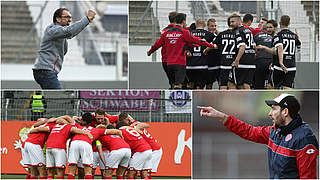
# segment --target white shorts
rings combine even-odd
[[[127,169],[131,155],[131,149],[127,148],[122,148],[120,149],[111,151],[106,159],[106,169],[116,169],[119,167],[117,166],[121,166]]]
[[[151,161],[152,167],[152,171],[150,172],[156,173],[157,171],[157,169],[159,165],[162,155],[163,151],[162,152],[162,147],[161,149],[153,151],[152,152],[152,157]]]
[[[69,151],[69,155],[68,160],[69,164],[78,164],[78,160],[79,162],[80,160],[81,164],[86,165],[92,167],[93,159],[93,153],[91,144],[88,143],[84,141],[78,140],[74,140],[76,141],[72,141],[70,147]],[[81,161],[80,159],[81,157]]]
[[[93,168],[96,169],[99,163],[100,170],[101,169],[105,169],[105,166],[102,160],[99,155],[99,152],[93,152]],[[105,160],[107,159],[109,152],[110,151],[103,151],[104,156]]]
[[[130,159],[129,164],[129,170],[141,171],[142,170],[151,170],[151,163],[152,155],[152,151],[151,149],[143,152],[138,152],[134,153]]]
[[[47,148],[46,151],[46,156],[47,168],[55,168],[53,167],[60,168],[64,168],[66,167],[67,155],[65,149]]]
[[[25,156],[24,159],[24,164],[34,166],[45,166],[45,159],[43,153],[43,151],[40,145],[33,144],[29,142],[26,142],[24,148],[25,146],[24,151]]]
[[[24,168],[28,168],[28,165],[24,162],[26,162],[26,156],[25,158],[26,154],[24,148],[21,148],[21,152],[22,160],[21,159],[20,163]]]

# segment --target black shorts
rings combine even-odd
[[[188,69],[186,70],[186,74],[188,81],[188,82],[192,82],[196,85],[194,86],[204,87],[205,83],[205,78],[207,69]]]
[[[219,86],[227,86],[228,84],[228,79],[230,71],[230,69],[220,69],[219,79],[218,83],[219,81]]]
[[[257,59],[256,62],[256,68],[254,78],[254,88],[257,89],[265,89],[267,87],[270,71],[269,67],[272,62],[272,59]]]
[[[212,70],[207,70],[206,73],[206,77],[205,75],[206,79],[206,84],[211,84],[215,82],[215,81],[219,81],[219,79],[220,69],[214,69]]]
[[[169,81],[169,84],[171,84],[169,77],[168,71],[167,62],[162,62],[162,65],[163,69],[165,72]]]
[[[294,80],[296,72],[297,71],[288,71],[288,73],[283,73],[285,72],[275,69],[274,68],[272,75],[272,80],[273,84],[272,85],[276,88],[282,88],[280,87],[284,86],[292,88],[294,87]]]
[[[168,65],[167,68],[168,66],[169,81],[173,83],[174,84],[183,84],[184,80],[185,80],[186,72],[186,66],[182,65]]]
[[[245,83],[251,86],[253,82],[254,72],[255,74],[255,69],[251,68],[238,68],[232,67],[232,68],[229,74],[229,78],[228,80],[235,84],[235,85],[240,86],[244,84]]]

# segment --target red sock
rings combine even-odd
[[[93,179],[93,176],[91,175],[85,175],[85,179]]]
[[[26,179],[30,179],[30,175],[29,173],[26,177]]]
[[[69,174],[68,175],[67,179],[75,179],[75,175]]]
[[[152,179],[152,175],[150,175],[149,174],[148,179]]]
[[[54,176],[48,176],[48,179],[54,179]]]
[[[64,177],[57,177],[57,179],[64,179]]]
[[[108,176],[110,177],[105,177],[105,179],[112,179],[112,176]]]
[[[130,177],[127,179],[134,179],[134,177]]]
[[[41,177],[38,179],[47,179],[47,177]]]
[[[124,179],[123,176],[117,176],[117,179]]]
[[[30,175],[30,179],[35,179],[37,178]]]

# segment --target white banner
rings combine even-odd
[[[192,104],[191,98],[192,100],[192,91],[172,91],[168,90],[170,91],[165,91],[165,99],[170,99],[165,102],[166,108],[166,113],[192,113],[191,102]]]

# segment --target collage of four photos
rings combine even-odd
[[[282,0],[230,1],[223,0],[129,1],[114,0],[66,1],[38,1],[34,0],[18,1],[1,1],[1,167],[1,179],[268,179],[319,179],[319,1],[311,0],[286,1]]]

